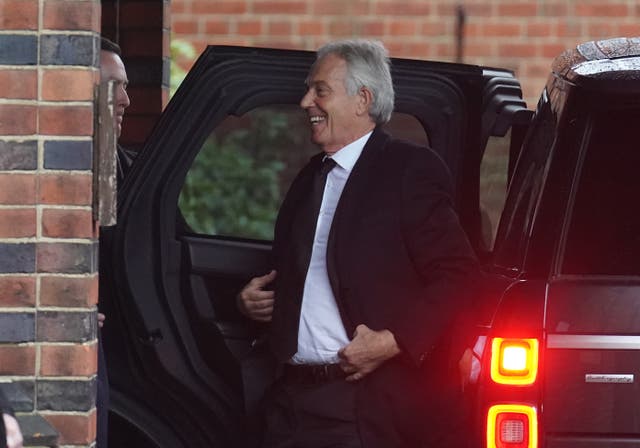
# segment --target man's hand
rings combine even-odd
[[[341,367],[348,375],[346,381],[353,381],[360,380],[376,369],[387,360],[399,354],[401,350],[398,345],[393,334],[389,330],[373,331],[365,325],[361,324],[355,330],[352,341],[338,352]]]
[[[19,425],[17,421],[11,414],[2,413],[6,434],[6,442],[7,448],[23,448],[23,437]]]
[[[473,358],[472,350],[467,347],[463,354],[458,362],[458,366],[460,377],[461,386],[461,390],[464,391],[466,386],[470,383]]]
[[[264,287],[273,281],[276,277],[277,272],[273,269],[270,273],[263,276],[253,278],[240,292],[237,297],[237,306],[241,313],[247,317],[256,321],[267,322],[271,321],[274,301],[274,291],[265,291]]]
[[[102,328],[106,319],[106,317],[103,313],[99,313],[98,311],[97,316],[98,324],[99,328]]]

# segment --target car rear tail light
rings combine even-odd
[[[501,404],[490,407],[487,417],[487,448],[537,448],[538,444],[537,415],[536,410],[533,406],[513,404]]]
[[[539,344],[537,339],[501,338],[494,338],[492,343],[491,364],[491,377],[493,381],[500,384],[517,385],[529,385],[534,383],[537,377],[538,365],[538,352]]]

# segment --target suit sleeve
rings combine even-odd
[[[11,405],[4,394],[0,388],[0,409],[1,413],[4,413],[13,415],[13,410]]]
[[[423,286],[419,309],[407,309],[401,325],[391,330],[405,353],[418,366],[427,359],[456,321],[460,319],[470,302],[469,285],[478,278],[478,267],[474,252],[460,224],[453,205],[451,180],[448,169],[440,157],[430,150],[414,151],[405,168],[402,189],[402,233],[411,262],[419,276]]]

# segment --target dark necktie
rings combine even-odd
[[[320,167],[314,174],[309,186],[309,192],[305,199],[299,205],[291,236],[291,242],[292,250],[288,253],[293,259],[287,261],[291,269],[287,269],[288,275],[280,280],[287,284],[285,297],[281,297],[274,310],[274,316],[270,331],[270,336],[272,348],[279,361],[286,362],[297,351],[299,319],[305,280],[310,261],[319,212],[323,196],[328,173],[336,164],[335,160],[325,157]]]
[[[299,229],[298,240],[296,241],[297,251],[297,264],[299,274],[305,277],[307,272],[311,256],[314,238],[320,209],[322,201],[328,173],[335,167],[336,163],[332,158],[325,157],[319,169],[315,172],[309,197],[308,208],[304,207],[303,215],[299,217]]]

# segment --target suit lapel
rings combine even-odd
[[[341,251],[349,249],[344,247],[337,248],[337,240],[340,235],[345,223],[350,222],[358,212],[358,203],[369,194],[371,182],[375,182],[378,175],[376,166],[380,166],[376,162],[382,154],[390,136],[380,128],[376,127],[363,149],[346,183],[338,203],[333,219],[328,241],[327,252],[327,269],[331,286],[339,306],[342,300],[339,273],[337,269],[337,261]]]

